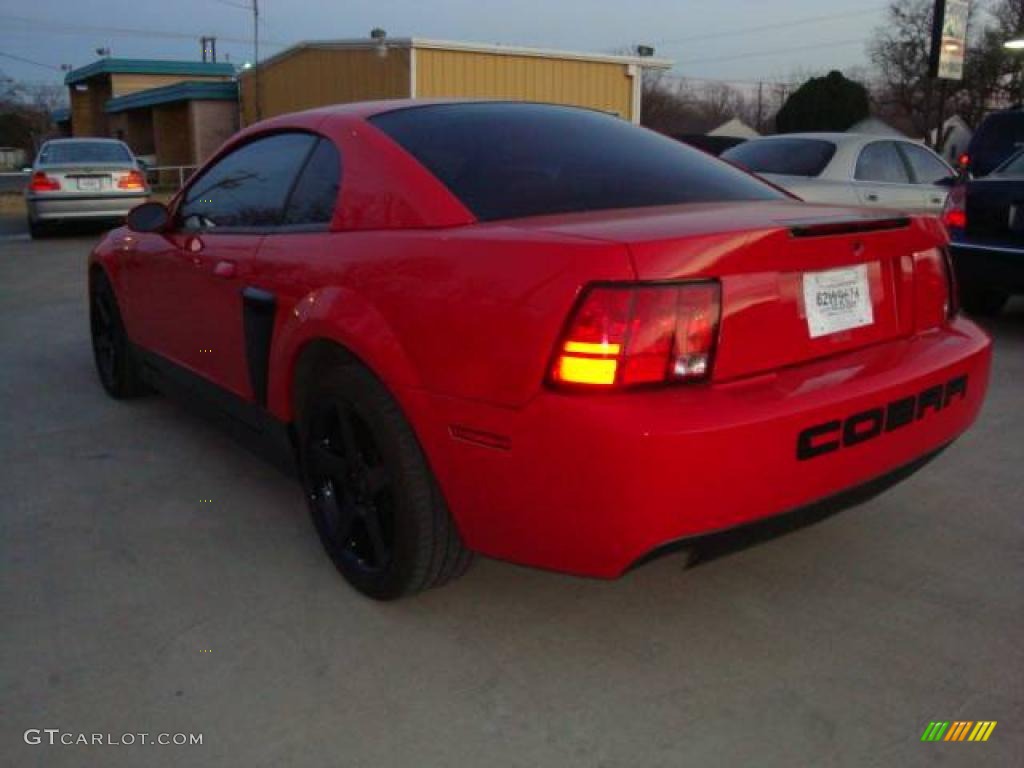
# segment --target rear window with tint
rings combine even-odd
[[[49,144],[44,147],[40,155],[39,162],[45,164],[88,163],[126,163],[131,162],[132,158],[126,147],[117,143],[103,142],[78,141],[80,142],[65,142]]]
[[[752,140],[724,152],[722,157],[755,173],[759,173],[809,177],[817,177],[823,172],[835,154],[836,145],[830,141],[817,139],[793,139]]]
[[[388,112],[372,117],[370,121],[410,153],[452,191],[480,221],[559,213],[717,201],[741,201],[779,199],[783,195],[744,173],[676,141],[599,112],[549,105],[500,103],[431,105]]]

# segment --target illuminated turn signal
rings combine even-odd
[[[575,386],[612,388],[706,379],[710,375],[711,361],[720,315],[720,285],[713,280],[687,283],[619,286],[595,286],[586,291],[558,346],[550,374],[551,383]]]

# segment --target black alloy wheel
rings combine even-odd
[[[388,474],[369,426],[350,405],[338,402],[319,403],[310,419],[305,453],[307,457],[306,484],[318,529],[330,553],[344,569],[370,576],[387,569],[394,555],[394,497]]]

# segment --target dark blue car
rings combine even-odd
[[[976,314],[995,314],[1001,311],[1010,295],[1024,293],[1024,150],[1021,150],[986,176],[967,180],[951,190],[943,217],[951,236],[953,261],[964,308]]]

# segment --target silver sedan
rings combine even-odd
[[[956,179],[955,171],[933,151],[908,139],[872,135],[837,133],[801,133],[756,138],[728,150],[721,157],[760,176],[806,201],[894,209],[910,212],[941,213],[949,191]]]
[[[43,144],[31,169],[31,176],[25,190],[30,233],[34,238],[45,234],[52,223],[69,220],[123,219],[132,208],[148,199],[150,191],[144,172],[126,144],[114,139],[89,138],[85,139],[54,139]]]

